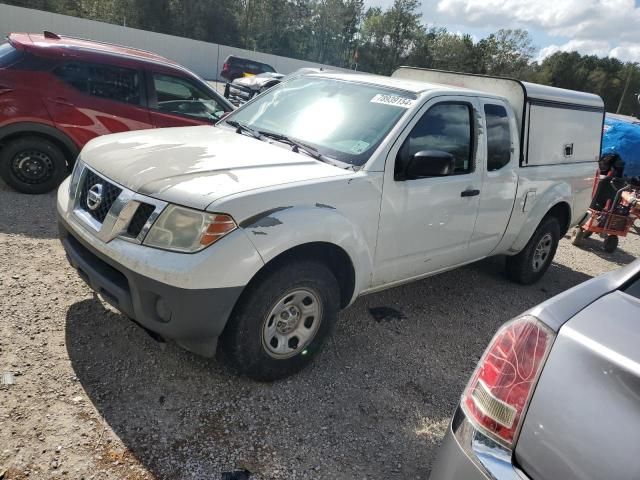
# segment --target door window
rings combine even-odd
[[[159,74],[153,74],[153,80],[157,98],[157,109],[163,112],[185,115],[202,119],[213,121],[218,121],[225,113],[225,107],[220,103],[210,94],[186,79]]]
[[[428,150],[444,151],[454,156],[455,160],[455,167],[454,174],[461,174],[470,173],[474,168],[472,156],[472,106],[465,103],[442,103],[434,106],[428,110],[414,127],[400,150],[400,155],[410,157],[421,151]]]
[[[130,104],[139,105],[141,100],[140,89],[140,76],[138,71],[130,69],[106,65],[92,64],[80,62],[73,62],[58,66],[53,73],[62,81],[83,93],[92,96]]]
[[[508,115],[506,110],[503,106],[491,104],[487,104],[484,106],[487,128],[487,170],[494,171],[501,169],[509,163],[511,158],[511,135]]]

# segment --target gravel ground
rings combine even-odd
[[[16,194],[0,183],[0,372],[13,372],[16,383],[0,387],[0,479],[219,479],[227,471],[248,470],[252,479],[425,479],[463,385],[496,328],[508,318],[586,279],[632,261],[640,252],[640,239],[635,236],[621,242],[621,249],[613,255],[602,253],[599,239],[589,240],[582,250],[563,240],[552,268],[540,284],[529,287],[514,286],[503,277],[503,259],[493,259],[413,284],[363,298],[341,315],[335,336],[310,368],[291,379],[272,384],[261,384],[239,378],[214,361],[196,357],[171,344],[159,343],[96,298],[67,264],[56,234],[54,195],[32,196]],[[373,307],[391,307],[403,313],[405,318],[376,321],[368,310]]]

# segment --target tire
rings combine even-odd
[[[559,221],[554,217],[546,217],[541,223],[536,230],[524,249],[517,255],[507,258],[506,267],[507,276],[511,280],[524,285],[529,285],[535,283],[544,275],[551,263],[555,255],[561,234],[561,229]]]
[[[617,248],[619,243],[619,237],[615,235],[608,235],[604,240],[603,244],[603,248],[605,252],[609,253],[613,253]]]
[[[52,142],[44,138],[33,136],[26,136],[13,140],[0,150],[0,175],[7,184],[19,192],[29,194],[39,194],[46,193],[56,188],[68,174],[67,160],[62,150]]]
[[[579,226],[573,229],[571,235],[571,243],[575,246],[580,246],[583,242],[584,239],[587,238],[586,235],[587,232],[583,231]]]
[[[333,274],[324,264],[314,261],[298,260],[271,271],[249,286],[242,296],[221,337],[219,350],[224,360],[241,373],[252,379],[260,381],[274,381],[299,372],[319,353],[326,339],[331,333],[336,322],[340,303],[340,294],[337,280]]]

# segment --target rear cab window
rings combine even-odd
[[[22,52],[18,50],[14,47],[8,42],[0,44],[0,68],[5,68],[10,66],[20,59],[22,56]]]
[[[511,133],[508,114],[505,106],[494,104],[485,104],[484,108],[487,130],[487,167],[488,171],[495,171],[499,170],[508,164],[511,159]]]

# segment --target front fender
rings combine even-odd
[[[538,191],[533,205],[529,211],[522,214],[524,219],[518,235],[509,249],[510,252],[517,253],[524,249],[537,228],[543,219],[552,208],[559,204],[564,203],[569,207],[569,212],[571,212],[573,204],[573,197],[571,185],[565,182],[555,184],[541,193]],[[522,210],[525,206],[523,201],[518,207]]]
[[[281,254],[295,247],[310,243],[321,242],[333,244],[343,249],[351,260],[355,273],[355,289],[351,301],[355,300],[359,292],[368,287],[373,269],[373,253],[365,240],[365,236],[359,227],[334,208],[326,205],[317,204],[313,206],[300,206],[284,207],[265,211],[242,222],[240,226],[246,230],[248,236],[266,264]]]

